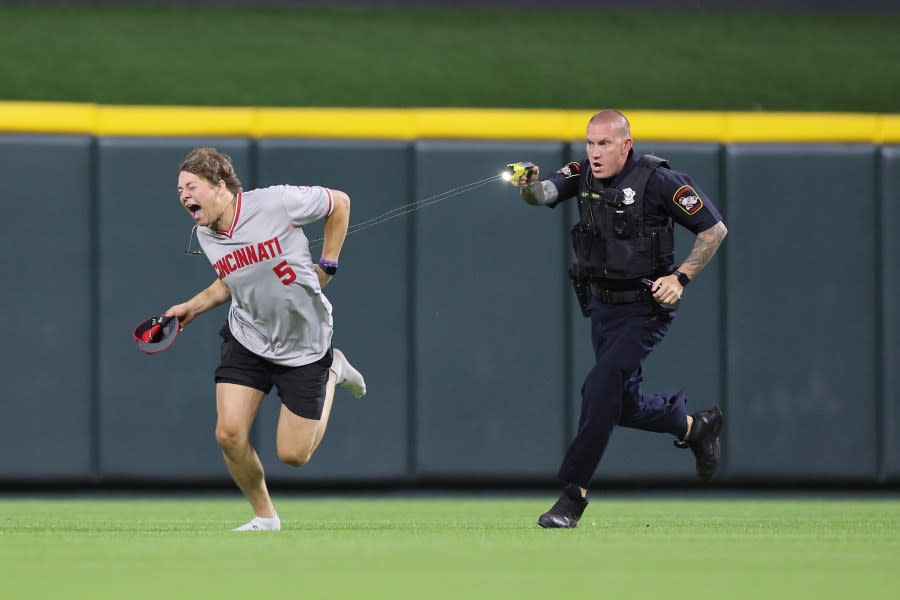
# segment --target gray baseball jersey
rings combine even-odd
[[[235,338],[250,351],[276,364],[294,366],[309,364],[322,358],[330,347],[333,329],[332,306],[322,292],[310,254],[308,241],[300,226],[330,215],[334,205],[330,190],[322,187],[275,186],[240,193],[235,200],[235,216],[230,231],[215,231],[206,227],[198,227],[198,240],[218,276],[231,291],[232,299],[228,320],[230,329]]]

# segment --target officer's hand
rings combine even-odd
[[[668,275],[655,280],[651,289],[654,299],[661,304],[672,305],[677,304],[681,298],[683,291],[683,287],[679,282],[675,275]]]
[[[539,165],[535,165],[524,172],[525,174],[512,182],[516,187],[523,188],[527,187],[539,179]]]

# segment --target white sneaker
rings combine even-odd
[[[366,392],[366,385],[362,374],[351,365],[344,354],[339,349],[333,349],[333,362],[330,369],[337,375],[336,385],[340,386],[347,390],[357,398],[361,398]]]
[[[232,529],[233,532],[254,531],[280,531],[281,527],[280,518],[276,515],[273,517],[264,517],[256,516],[249,522],[239,527]]]

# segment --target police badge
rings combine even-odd
[[[635,201],[635,191],[630,187],[623,190],[624,197],[623,204],[628,205],[632,205]]]

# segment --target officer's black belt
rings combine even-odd
[[[615,305],[620,304],[625,304],[637,302],[647,297],[646,290],[642,289],[626,290],[611,290],[603,288],[595,283],[591,283],[591,292],[594,297],[602,303]]]

